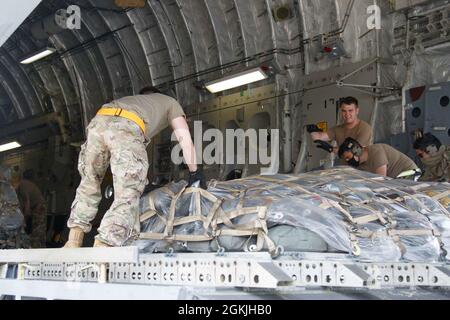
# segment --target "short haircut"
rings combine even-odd
[[[158,93],[161,94],[161,91],[156,88],[157,87],[151,86],[147,86],[140,90],[139,94],[142,95],[150,94],[154,93]]]
[[[350,105],[354,104],[358,109],[359,107],[359,103],[357,99],[353,97],[350,96],[350,97],[341,98],[339,101],[339,105],[340,109],[343,105]]]
[[[414,142],[414,146],[413,146],[415,150],[420,150],[429,154],[433,152],[437,152],[441,148],[442,144],[440,140],[435,136],[430,133],[426,133],[424,136],[418,139]]]
[[[359,156],[363,155],[362,154],[363,147],[361,145],[358,141],[354,139],[349,137],[343,143],[340,147],[338,152],[339,158],[342,158],[345,152],[350,152],[354,155]]]

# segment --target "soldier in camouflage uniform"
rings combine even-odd
[[[23,228],[24,218],[20,208],[19,200],[13,186],[11,174],[11,170],[6,166],[0,165],[0,249],[22,248],[24,241],[24,233]]]
[[[45,198],[37,185],[33,182],[34,178],[34,174],[31,169],[25,171],[22,177],[15,186],[18,198],[20,202],[21,208],[25,218],[25,230],[30,238],[30,244],[32,248],[46,248],[47,217],[47,211]]]
[[[450,182],[450,146],[444,146],[433,134],[425,134],[424,136],[415,141],[414,146],[416,153],[420,158],[425,168],[425,173],[422,177],[420,181]]]
[[[113,175],[114,187],[114,201],[102,220],[95,242],[94,247],[115,246],[126,246],[138,238],[140,230],[139,213],[139,201],[147,182],[147,173],[149,165],[146,148],[151,138],[170,125],[174,129],[190,171],[190,186],[199,180],[204,188],[204,176],[196,164],[195,150],[183,110],[175,99],[161,94],[158,90],[151,86],[142,90],[140,95],[122,98],[103,106],[87,127],[87,140],[81,149],[78,167],[81,178],[81,182],[71,209],[71,215],[68,221],[70,232],[65,248],[81,247],[84,234],[91,230],[91,221],[95,218],[101,197],[100,186],[109,164]]]

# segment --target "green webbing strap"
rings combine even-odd
[[[181,225],[190,223],[200,221],[204,223],[206,221],[206,217],[195,215],[191,215],[193,216],[187,216],[183,217],[175,218],[173,225],[175,227]]]
[[[164,232],[164,236],[167,237],[171,236],[173,232],[173,225],[175,217],[176,205],[178,200],[184,192],[185,188],[187,187],[183,187],[177,195],[172,199],[169,211],[169,215],[167,221],[166,227]]]
[[[152,210],[150,210],[140,215],[140,222],[142,223],[148,220],[154,216],[157,215],[157,212]]]
[[[199,217],[202,217],[201,197],[200,191],[199,193],[198,191],[194,193],[195,209],[195,215]]]
[[[211,222],[215,219],[217,218],[218,210],[220,207],[223,201],[218,199],[214,204],[205,220],[204,219],[204,224],[203,226],[206,231],[211,225]]]
[[[209,241],[215,239],[211,236],[201,235],[179,235],[175,234],[170,236],[165,236],[164,234],[160,233],[141,233],[139,238],[145,240],[155,240],[172,241],[193,242],[198,242]]]
[[[371,182],[382,185],[383,187],[387,187],[385,185],[376,178],[374,178],[370,179],[360,175],[353,171],[352,170],[349,174],[355,177],[361,178],[362,179],[368,182]],[[409,198],[413,200],[418,204],[421,205],[421,202],[414,197],[414,196],[407,193],[399,189],[392,187],[391,186],[390,190],[393,190],[399,193],[400,194],[402,194],[404,199],[408,199]]]
[[[442,235],[436,230],[424,229],[410,229],[404,230],[392,229],[389,230],[384,230],[373,232],[374,231],[360,230],[356,231],[356,235],[363,238],[372,238],[372,239],[383,236],[387,236],[391,237],[396,236],[433,236],[438,237]]]
[[[445,192],[440,193],[435,196],[432,197],[432,199],[440,201],[438,200],[440,200],[448,196],[450,196],[450,190],[448,190]]]
[[[151,218],[157,214],[157,213],[153,199],[150,195],[148,198],[148,202],[149,210],[142,214],[141,213],[140,220],[141,223]]]

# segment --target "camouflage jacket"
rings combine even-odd
[[[425,168],[425,173],[421,179],[423,181],[449,182],[450,182],[450,146],[442,146],[436,155],[428,159],[422,159],[422,163],[424,164]]]

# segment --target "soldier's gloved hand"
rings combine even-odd
[[[321,132],[319,133],[323,132],[316,124],[311,124],[306,126],[308,134],[309,133],[312,133]]]
[[[198,170],[194,172],[190,172],[188,187],[199,187],[205,190],[207,189],[205,177],[202,170],[200,169],[198,169]],[[197,185],[195,184],[198,183]]]
[[[316,143],[317,148],[322,149],[330,153],[333,153],[334,151],[334,149],[332,145],[324,141],[318,140],[317,140],[313,142]]]

